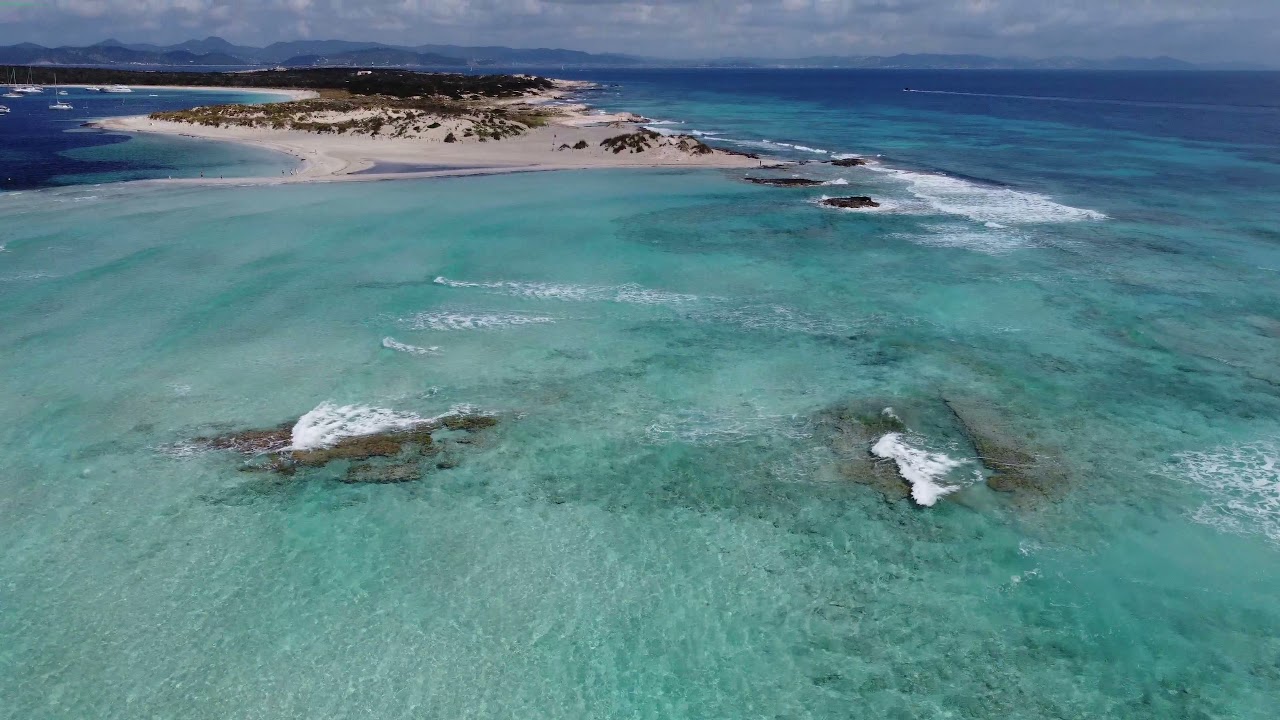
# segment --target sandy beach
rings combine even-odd
[[[445,118],[437,129],[422,132],[416,137],[400,137],[326,133],[233,125],[212,126],[154,119],[148,116],[127,116],[102,119],[90,125],[105,130],[130,133],[148,133],[241,143],[288,154],[302,162],[297,170],[279,177],[226,179],[221,182],[257,182],[266,184],[326,181],[366,181],[400,178],[554,170],[633,167],[759,168],[761,160],[719,150],[701,153],[689,152],[678,137],[650,136],[650,147],[640,152],[616,152],[600,144],[607,139],[642,131],[642,118],[629,113],[603,114],[583,104],[562,104],[562,98],[581,87],[578,83],[559,81],[556,89],[533,97],[493,103],[499,106],[545,107],[554,114],[544,126],[529,128],[520,135],[489,141],[466,138],[450,141],[445,138],[460,125]],[[311,91],[286,91],[292,100],[316,97]],[[219,182],[218,177],[163,182]]]

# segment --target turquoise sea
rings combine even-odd
[[[717,144],[819,162],[854,153],[874,161],[863,168],[819,164],[762,173],[831,181],[813,189],[760,187],[724,171],[589,171],[353,184],[217,187],[102,184],[0,194],[0,718],[1273,718],[1280,699],[1280,113],[1278,74],[616,72],[590,101],[645,113],[665,128],[706,133]],[[287,476],[245,471],[245,458],[193,442],[221,432],[290,425],[340,438],[464,407],[495,414],[497,427],[450,441],[446,463],[426,459],[406,483],[349,484],[345,461]],[[865,195],[883,202],[877,211],[834,211],[814,204],[821,195]]]

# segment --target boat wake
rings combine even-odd
[[[930,95],[973,97],[1087,104],[1159,108],[1271,113],[1275,111],[1275,106],[1257,105],[1210,104],[1200,103],[1183,103],[1159,101],[1130,100],[1103,98],[1086,98],[1059,96],[1042,96],[1011,94],[1002,94],[954,91],[909,89],[905,92]]]

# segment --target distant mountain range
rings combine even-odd
[[[929,69],[985,69],[1174,70],[1269,69],[1261,66],[1234,63],[1199,65],[1167,57],[1096,60],[1067,57],[1041,59],[948,54],[902,54],[891,56],[816,56],[792,59],[730,58],[707,60],[671,60],[619,54],[597,54],[561,49],[521,49],[497,46],[475,47],[449,45],[396,46],[373,42],[334,40],[278,42],[262,48],[236,45],[216,36],[167,46],[125,43],[112,39],[89,46],[50,48],[29,43],[0,47],[0,65],[194,66],[258,67],[267,66],[302,67],[324,66],[449,68],[466,66],[599,67],[746,67]]]

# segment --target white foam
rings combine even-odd
[[[1280,445],[1271,441],[1218,448],[1207,452],[1189,452],[1178,455],[1175,476],[1196,484],[1208,491],[1210,500],[1191,514],[1194,520],[1237,534],[1261,534],[1275,542],[1280,542]]]
[[[338,406],[326,401],[302,416],[293,427],[291,447],[297,450],[306,450],[331,446],[345,438],[362,436],[387,431],[409,429],[422,424],[428,420],[415,414],[359,405]]]
[[[1072,207],[1055,202],[1043,194],[984,185],[956,177],[875,166],[867,166],[871,170],[883,173],[906,184],[909,192],[922,201],[934,212],[963,216],[975,222],[1009,225],[1077,222],[1106,219],[1107,215],[1093,210]]]
[[[510,313],[485,313],[425,312],[401,320],[415,330],[428,330],[451,331],[493,329],[507,327],[553,323],[556,319],[549,317],[525,315]]]
[[[699,296],[646,288],[633,284],[617,286],[598,286],[532,282],[501,281],[477,282],[454,280],[438,276],[434,281],[438,285],[455,288],[478,288],[492,290],[519,297],[582,302],[612,302],[649,305],[662,304],[674,305],[699,301]]]
[[[910,484],[912,489],[911,497],[919,506],[932,507],[939,499],[960,489],[959,485],[948,485],[940,482],[952,471],[968,462],[964,460],[959,461],[941,453],[934,453],[912,446],[902,433],[889,433],[882,437],[871,449],[872,454],[878,457],[893,460],[897,466],[900,476]]]
[[[821,183],[824,186],[843,186],[849,184],[847,180],[843,178],[839,178]]]
[[[440,347],[428,347],[426,348],[402,343],[389,336],[382,339],[382,347],[392,350],[417,355],[437,355],[440,351]]]

